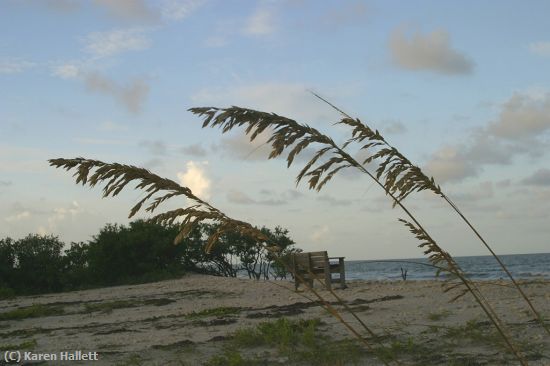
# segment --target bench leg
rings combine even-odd
[[[343,289],[347,288],[347,286],[345,282],[345,268],[344,259],[342,258],[339,259],[340,277],[340,287]]]

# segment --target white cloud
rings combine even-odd
[[[254,204],[257,202],[244,193],[239,191],[233,190],[232,190],[227,193],[226,197],[228,201],[232,203],[245,205]]]
[[[20,59],[13,58],[0,59],[0,74],[13,74],[20,73],[24,71],[29,68],[36,66],[36,64],[32,62]]]
[[[85,85],[88,91],[106,95],[110,95],[130,112],[136,114],[140,112],[144,104],[149,92],[149,85],[144,79],[138,78],[125,85],[121,85],[110,79],[98,73],[93,72],[86,75],[84,79]]]
[[[255,36],[265,36],[271,34],[275,31],[274,19],[274,15],[272,11],[266,8],[258,8],[247,20],[243,31],[246,35]]]
[[[31,217],[31,213],[28,211],[22,211],[22,212],[6,217],[5,220],[7,222],[15,222],[23,220],[28,219]]]
[[[550,92],[543,95],[539,93],[531,95],[516,93],[507,101],[503,105],[498,118],[489,125],[488,130],[492,135],[508,139],[517,139],[529,137],[533,137],[547,130],[550,130]]]
[[[529,44],[529,50],[533,53],[541,56],[545,56],[550,57],[550,41],[540,41],[538,42],[534,42]]]
[[[330,230],[328,226],[324,225],[315,229],[310,236],[310,239],[314,242],[321,242],[326,237]]]
[[[151,46],[151,40],[145,35],[146,31],[141,28],[132,28],[130,29],[122,29],[105,32],[94,32],[88,35],[86,39],[87,45],[85,46],[85,50],[96,58],[100,58],[112,56],[119,53],[129,51],[137,51],[146,49]]]
[[[294,119],[301,123],[314,124],[318,121],[335,121],[340,119],[340,115],[332,109],[308,92],[308,86],[298,83],[289,83],[268,82],[264,83],[254,84],[221,89],[204,89],[195,94],[192,98],[195,105],[206,104],[221,106],[224,105],[236,105],[250,108],[262,111],[271,112]],[[328,99],[333,99],[329,95]]]
[[[389,41],[389,46],[394,63],[404,69],[415,71],[430,71],[445,74],[468,74],[472,72],[474,65],[466,56],[455,50],[451,46],[448,33],[442,30],[438,30],[428,34],[424,35],[419,32],[413,34],[409,38],[401,28],[394,31]]]
[[[435,152],[427,163],[423,168],[429,176],[433,176],[438,183],[453,181],[460,181],[467,177],[475,176],[478,171],[473,163],[464,158],[457,147],[453,146],[446,146]]]
[[[53,75],[59,77],[63,79],[73,79],[77,78],[80,74],[80,67],[75,64],[71,63],[64,63],[66,64],[59,65],[53,68]]]
[[[431,175],[439,182],[454,181],[459,181],[469,177],[477,176],[482,170],[484,165],[505,165],[512,164],[515,157],[523,155],[533,158],[538,158],[544,155],[548,149],[547,143],[542,136],[550,129],[550,93],[543,93],[539,90],[532,90],[526,93],[516,93],[502,105],[497,118],[486,126],[475,130],[470,133],[466,142],[441,148],[432,155],[424,168]]]
[[[68,220],[74,221],[77,215],[83,213],[83,210],[80,206],[77,201],[72,201],[68,207],[63,207],[53,208],[50,214],[47,219],[47,224],[39,225],[37,232],[41,235],[51,234],[58,232],[60,224],[65,221]]]
[[[199,162],[189,161],[186,165],[186,172],[178,172],[177,176],[181,185],[190,188],[193,193],[197,196],[202,199],[210,199],[210,192],[211,182],[208,178],[205,171],[204,166],[207,165],[207,162]]]
[[[178,21],[186,18],[203,4],[205,2],[202,0],[165,0],[161,7],[161,13],[164,19],[173,20]]]

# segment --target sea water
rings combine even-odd
[[[411,280],[427,280],[436,279],[437,270],[429,265],[429,261],[425,258],[417,258],[413,259],[401,259],[382,261],[360,260],[345,260],[346,280],[402,280],[402,273],[406,272],[406,279]],[[504,255],[498,256],[516,279],[550,279],[550,252],[541,254],[528,254]],[[497,262],[492,256],[470,256],[466,257],[453,257],[470,279],[483,280],[507,279],[508,277]]]

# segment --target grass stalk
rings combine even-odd
[[[405,159],[410,166],[418,169],[418,173],[422,175],[422,177],[425,181],[434,182],[433,186],[431,190],[442,198],[454,210],[470,229],[494,258],[513,284],[517,290],[548,335],[550,335],[550,328],[545,323],[542,317],[516,280],[497,254],[493,250],[483,237],[452,200],[441,190],[440,186],[436,187],[433,178],[429,178],[418,168],[413,166],[409,161]],[[310,91],[313,95],[330,106],[348,119],[353,120],[351,116],[324,98],[312,91]],[[383,145],[392,150],[398,152],[396,148],[390,144],[376,131],[379,138],[377,140],[382,142]],[[360,121],[356,119],[357,124],[362,124],[366,129],[371,130],[368,126],[364,125]],[[399,156],[404,158],[400,153]]]
[[[412,222],[399,219],[422,243],[418,246],[427,248],[424,252],[433,264],[446,263],[449,271],[455,273],[467,290],[457,297],[469,292],[471,293],[522,365],[528,364],[519,350],[515,347],[498,316],[473,282],[469,281],[454,259],[437,244],[411,212],[402,203],[403,199],[414,191],[429,189],[436,192],[440,192],[433,179],[428,178],[393,147],[379,150],[368,158],[362,164],[350,156],[344,149],[350,142],[360,142],[367,139],[368,143],[362,147],[370,149],[386,145],[382,136],[356,120],[347,117],[338,123],[346,124],[354,128],[352,138],[341,148],[329,137],[311,127],[272,113],[268,113],[237,107],[226,108],[204,107],[200,108],[191,108],[190,111],[204,118],[203,127],[220,127],[224,133],[238,126],[246,126],[246,133],[252,141],[262,132],[269,128],[274,131],[268,141],[273,146],[269,158],[280,156],[288,147],[287,166],[291,165],[297,155],[312,143],[324,145],[305,166],[296,178],[297,184],[305,177],[309,177],[309,188],[319,191],[338,171],[350,167],[354,167],[366,174],[380,186],[392,200],[394,207],[399,206]],[[383,157],[388,158],[378,167],[376,176],[367,170],[363,165]],[[319,159],[331,151],[333,155],[326,162],[318,163]],[[386,172],[385,184],[379,179]],[[390,173],[385,170],[389,165]],[[403,174],[407,169],[411,170]]]
[[[59,158],[48,160],[51,166],[68,170],[75,169],[76,171],[73,175],[76,179],[76,183],[88,184],[91,188],[102,182],[107,182],[103,189],[103,197],[116,196],[132,181],[138,181],[137,187],[145,190],[148,194],[131,209],[129,217],[134,216],[148,200],[153,200],[145,210],[152,213],[156,210],[161,203],[170,198],[182,195],[193,203],[185,208],[168,211],[157,215],[149,219],[150,222],[161,224],[172,224],[178,219],[182,219],[179,233],[174,240],[175,245],[179,243],[192,231],[195,226],[204,221],[213,221],[219,224],[218,229],[210,235],[205,246],[207,253],[217,244],[219,238],[227,232],[233,231],[249,237],[262,244],[265,249],[273,253],[275,258],[279,258],[277,251],[278,245],[258,229],[246,222],[230,218],[221,211],[193,194],[191,190],[165,178],[160,177],[143,168],[115,163],[110,164],[95,160],[82,158],[68,159]],[[376,349],[350,324],[341,316],[337,310],[312,287],[308,285],[308,289],[315,295],[324,308],[342,324],[386,365],[388,365],[385,359],[378,354]],[[154,198],[155,194],[162,191],[169,192]],[[375,334],[362,322],[361,324],[373,335]],[[288,264],[281,259],[282,264],[289,269]],[[377,337],[373,338],[378,341]]]

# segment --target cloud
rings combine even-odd
[[[254,36],[259,37],[268,35],[272,34],[275,30],[274,20],[274,16],[273,11],[266,8],[258,8],[247,20],[244,28],[243,29],[243,33],[250,36]]]
[[[317,228],[311,233],[310,238],[313,242],[319,242],[323,240],[327,235],[330,231],[330,229],[328,226],[324,225]]]
[[[122,29],[105,32],[93,32],[86,37],[86,42],[85,51],[89,53],[96,58],[102,58],[111,56],[128,51],[138,51],[146,49],[151,46],[151,40],[145,35],[146,31],[141,28],[132,28],[130,29]]]
[[[264,131],[256,137],[254,141],[251,142],[248,136],[243,133],[239,133],[222,138],[219,144],[214,148],[221,149],[223,154],[237,159],[241,159],[247,161],[251,161],[266,160],[268,157],[271,150],[271,146],[267,142],[272,131]]]
[[[202,199],[210,199],[210,192],[211,182],[208,178],[204,169],[204,165],[207,165],[207,162],[200,163],[200,162],[189,161],[186,165],[186,172],[178,172],[177,176],[181,185],[190,188],[194,194]]]
[[[508,101],[503,104],[500,114],[497,119],[489,125],[488,130],[492,135],[508,139],[515,139],[529,137],[533,137],[545,131],[550,129],[550,93],[540,96],[530,96],[525,94],[515,93]]]
[[[136,114],[140,112],[147,97],[149,92],[149,86],[146,81],[140,78],[135,79],[128,84],[124,85],[117,84],[116,82],[101,75],[98,73],[94,72],[86,75],[84,79],[85,86],[88,91],[111,96],[115,98],[115,100],[123,106],[130,112]]]
[[[6,217],[5,220],[7,222],[15,222],[25,220],[30,218],[31,217],[31,213],[28,211],[22,211],[22,212]]]
[[[256,205],[277,206],[287,204],[288,202],[286,199],[274,197],[266,199],[258,200],[252,198],[246,194],[240,191],[232,190],[227,193],[226,197],[229,202],[242,205]],[[267,193],[264,189],[261,193],[266,194],[269,196],[274,196],[271,192]],[[289,195],[285,193],[280,196],[286,197]]]
[[[520,147],[509,143],[487,133],[487,129],[480,129],[471,133],[468,145],[459,146],[460,155],[465,159],[480,164],[493,164],[506,165],[511,164],[513,156],[509,151],[515,151],[520,152]]]
[[[348,206],[354,203],[350,200],[344,199],[338,199],[334,197],[327,195],[322,195],[317,198],[317,201],[324,202],[325,202],[332,206]]]
[[[538,41],[540,42],[536,42],[530,43],[528,47],[531,52],[538,55],[543,56],[550,57],[550,41]]]
[[[12,185],[14,183],[11,181],[0,180],[0,187],[7,187]]]
[[[68,219],[74,220],[76,216],[82,213],[83,211],[77,201],[72,201],[69,207],[64,207],[54,208],[51,215],[47,219],[47,227],[41,225],[39,228],[39,234],[43,235],[51,233],[56,232],[58,227],[59,223]]]
[[[522,181],[523,184],[527,185],[546,186],[550,186],[550,169],[544,169],[544,168],[538,170],[528,177],[523,180]]]
[[[489,181],[479,183],[474,190],[469,192],[464,192],[453,194],[451,195],[455,201],[464,203],[469,202],[478,202],[484,199],[491,198],[494,196],[494,192],[493,183]]]
[[[142,167],[146,169],[151,170],[164,166],[164,161],[158,158],[153,158],[151,159],[146,161],[139,165]]]
[[[335,121],[340,119],[340,115],[330,108],[326,106],[309,92],[310,87],[300,83],[265,82],[261,83],[227,88],[211,89],[203,89],[196,93],[192,98],[193,102],[198,105],[202,104],[223,105],[237,105],[254,109],[276,113],[280,115],[295,119],[301,123],[312,124],[320,120],[324,121],[329,120]],[[331,100],[331,95],[327,97]]]
[[[404,133],[408,130],[407,129],[405,125],[399,121],[388,121],[384,127],[383,126],[383,131],[388,134],[400,134]]]
[[[73,63],[64,63],[66,64],[59,65],[54,67],[53,71],[53,75],[59,77],[63,79],[73,79],[77,78],[80,74],[81,71],[79,66]]]
[[[478,168],[470,161],[465,158],[455,146],[448,146],[442,148],[435,152],[423,168],[428,175],[434,177],[437,182],[442,183],[452,181],[459,181],[478,174]]]
[[[167,151],[167,147],[165,143],[163,141],[157,140],[144,140],[139,143],[139,146],[144,148],[148,150],[150,154],[157,155],[166,155]]]
[[[0,59],[0,74],[15,74],[20,73],[37,65],[32,62],[16,58],[7,58],[5,59]]]
[[[246,205],[257,205],[274,206],[278,206],[283,205],[289,203],[283,199],[270,199],[256,200],[251,198],[243,192],[233,190],[227,193],[227,197],[228,201],[232,203]]]
[[[439,182],[461,181],[466,178],[476,176],[482,171],[484,165],[511,165],[515,157],[525,155],[535,159],[544,155],[548,149],[548,143],[544,141],[543,134],[550,130],[550,93],[538,93],[516,93],[508,100],[502,104],[497,118],[486,126],[472,131],[468,137],[467,142],[443,147],[436,151],[430,158],[423,168]]]
[[[397,29],[393,33],[389,41],[389,46],[392,58],[395,64],[404,69],[414,71],[430,71],[443,74],[469,74],[473,71],[474,65],[469,58],[457,51],[452,49],[451,46],[448,33],[442,30],[438,30],[425,35],[417,32],[408,37],[405,33],[403,29]]]
[[[187,146],[180,148],[180,152],[184,154],[199,157],[203,157],[207,155],[207,151],[204,147],[199,144],[194,144],[192,145]]]
[[[190,14],[197,10],[205,2],[202,0],[183,0],[185,1],[177,0],[166,0],[162,5],[161,9],[161,13],[164,19],[172,20],[177,21],[187,18]]]
[[[145,0],[118,0],[114,1],[110,0],[93,0],[93,3],[105,10],[108,15],[114,18],[118,19],[134,21],[139,21],[154,22],[159,20],[160,16],[158,10],[149,7]]]
[[[233,190],[232,190],[227,193],[226,197],[228,201],[232,203],[246,205],[254,204],[257,202],[244,193],[239,191]]]

